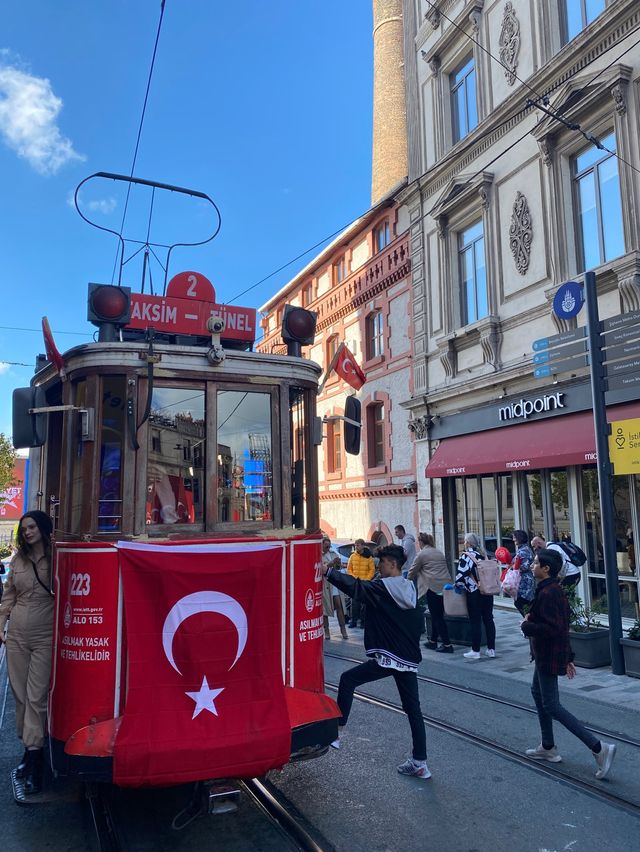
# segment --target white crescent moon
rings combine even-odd
[[[349,359],[345,359],[343,363],[343,368],[345,372],[353,372],[353,365],[351,360]]]
[[[247,620],[245,612],[239,603],[233,598],[223,593],[212,591],[204,591],[188,595],[180,599],[168,613],[163,626],[163,648],[167,659],[176,672],[182,674],[175,662],[172,649],[175,634],[182,623],[191,616],[201,612],[208,612],[221,614],[232,622],[238,633],[238,647],[235,659],[229,669],[233,667],[240,657],[246,645],[248,634]]]

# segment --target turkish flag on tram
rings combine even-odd
[[[42,317],[42,328],[46,355],[48,360],[55,366],[59,373],[62,373],[64,369],[64,360],[57,347],[54,340],[47,317]]]
[[[346,346],[342,345],[337,355],[334,367],[337,374],[352,387],[356,390],[360,389],[366,381],[366,377],[362,370],[356,362],[354,356]]]
[[[126,705],[114,747],[114,782],[123,786],[166,785],[218,777],[252,778],[289,761],[291,732],[283,682],[281,649],[282,633],[282,586],[284,545],[280,543],[204,544],[166,545],[122,542],[118,544],[122,574],[128,656]]]

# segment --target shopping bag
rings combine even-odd
[[[507,571],[502,584],[502,590],[504,594],[514,599],[517,597],[521,577],[519,569],[509,568]]]
[[[443,601],[445,614],[451,616],[459,616],[464,617],[468,616],[466,596],[466,590],[461,594],[456,593],[454,589],[445,589],[443,591]]]

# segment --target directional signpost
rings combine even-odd
[[[588,366],[589,362],[586,335],[586,328],[582,327],[570,331],[534,341],[532,347],[534,352],[533,363],[536,367],[533,373],[534,377],[538,379],[546,378],[566,372],[570,372]]]

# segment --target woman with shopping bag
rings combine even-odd
[[[479,562],[487,558],[477,535],[467,532],[464,538],[464,550],[459,559],[455,583],[455,591],[461,594],[466,594],[466,600],[471,629],[472,649],[463,655],[468,660],[480,660],[480,653],[482,625],[484,623],[487,640],[487,648],[484,655],[490,658],[495,658],[495,645],[496,631],[493,616],[493,594],[481,594],[477,566]]]
[[[511,595],[514,599],[515,606],[524,617],[532,603],[535,592],[535,581],[532,568],[534,559],[534,554],[529,544],[529,536],[524,530],[514,530],[512,537],[517,550],[510,567],[510,571],[517,572],[519,580],[516,586],[516,594]],[[503,582],[503,592],[508,593]],[[505,581],[509,578],[507,574]]]

